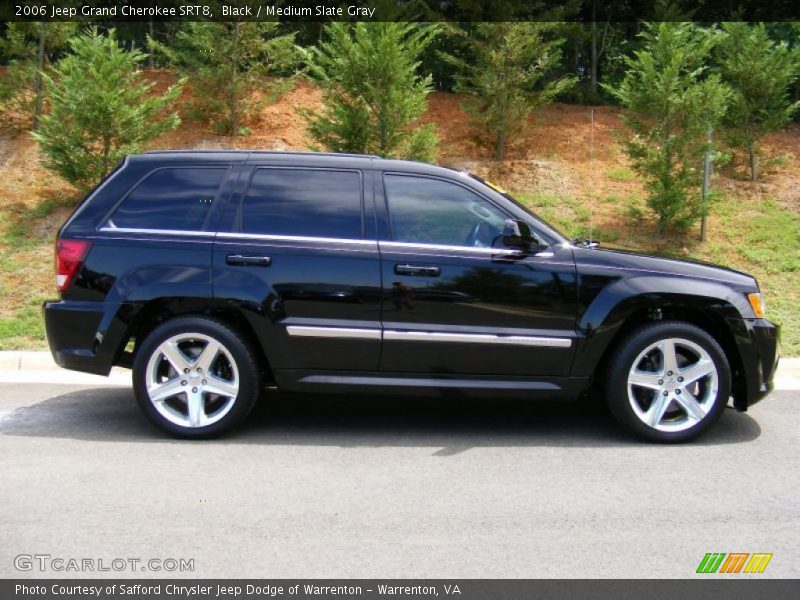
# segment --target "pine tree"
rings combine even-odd
[[[623,119],[633,134],[625,140],[625,148],[634,168],[643,178],[649,194],[648,205],[658,216],[659,231],[672,227],[686,229],[707,210],[699,191],[703,155],[706,148],[708,131],[724,114],[730,93],[717,74],[709,74],[705,65],[716,39],[708,31],[686,22],[647,23],[642,34],[643,48],[626,59],[627,69],[624,80],[616,87],[605,86],[629,111]]]
[[[468,60],[449,55],[443,57],[459,69],[455,91],[468,94],[472,97],[464,106],[474,122],[492,143],[495,159],[504,160],[508,144],[522,131],[533,111],[550,102],[559,94],[574,85],[576,79],[566,77],[547,79],[560,64],[560,51],[561,39],[548,39],[548,34],[557,24],[547,22],[476,23],[467,35],[474,50],[474,59]]]
[[[163,55],[187,77],[192,86],[195,114],[212,122],[217,130],[231,136],[247,132],[246,123],[260,108],[261,102],[254,93],[260,90],[262,98],[277,94],[285,88],[267,82],[265,75],[271,71],[285,69],[297,62],[297,53],[294,44],[294,34],[277,35],[280,25],[275,22],[189,22],[179,29],[172,47],[148,39],[152,49]]]
[[[119,46],[113,28],[105,37],[95,30],[70,39],[71,52],[53,67],[52,75],[45,75],[45,86],[52,105],[51,113],[42,117],[39,130],[33,134],[44,154],[44,165],[81,189],[91,187],[109,172],[125,155],[139,151],[147,140],[177,126],[180,121],[177,113],[168,111],[180,94],[181,84],[171,86],[162,97],[154,95],[150,91],[152,84],[143,81],[138,66],[146,57],[138,51],[126,52]]]
[[[743,149],[748,154],[751,179],[755,182],[758,178],[758,164],[759,140],[767,133],[779,129],[789,121],[800,106],[800,102],[791,102],[790,87],[800,73],[800,56],[797,51],[793,51],[784,43],[777,43],[770,38],[763,23],[754,25],[742,22],[723,23],[724,36],[718,48],[719,71],[724,81],[731,87],[733,92],[730,105],[724,119],[726,139],[733,147]]]
[[[4,108],[16,108],[31,115],[34,129],[37,125],[44,108],[44,96],[43,73],[50,61],[50,54],[66,47],[69,39],[77,30],[77,23],[63,22],[43,22],[8,22],[4,38],[0,39],[0,53],[7,62],[8,74],[0,84],[0,99]]]
[[[432,160],[437,138],[431,125],[418,126],[414,123],[426,111],[428,94],[431,90],[431,77],[418,74],[419,57],[438,32],[437,26],[406,22],[347,23],[333,22],[325,26],[325,39],[317,46],[305,50],[305,58],[311,75],[317,78],[323,92],[323,109],[319,111],[305,111],[309,134],[315,142],[337,152],[374,153],[382,156]]]

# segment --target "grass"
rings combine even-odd
[[[43,323],[41,316],[41,303],[45,300],[45,296],[37,296],[30,300],[29,304],[17,310],[10,316],[0,316],[0,349],[5,350],[38,349],[46,348]]]
[[[628,168],[621,168],[611,169],[606,172],[607,177],[613,181],[622,182],[632,181],[636,178],[636,174]]]
[[[714,241],[703,245],[698,244],[688,252],[691,257],[720,263],[749,273],[756,277],[765,299],[768,319],[782,326],[781,350],[784,356],[800,356],[800,215],[788,210],[773,200],[767,199],[757,203],[744,203],[740,198],[727,198],[715,206]]]

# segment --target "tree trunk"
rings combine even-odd
[[[701,220],[700,241],[705,242],[707,238],[708,199],[710,182],[711,166],[711,155],[712,129],[709,127],[707,135],[707,147],[704,156],[704,163],[702,189],[703,212],[701,216]]]
[[[109,162],[111,146],[111,140],[109,134],[104,134],[103,139],[103,148],[102,169],[101,178],[106,176],[109,170]]]
[[[239,102],[237,86],[239,42],[240,32],[240,24],[238,21],[234,27],[234,55],[232,58],[232,76],[230,84],[229,111],[230,109],[230,136],[236,136],[238,129],[238,122]]]
[[[748,149],[749,156],[749,160],[751,172],[751,181],[756,182],[758,179],[758,163],[755,148],[756,147],[752,146]]]
[[[505,156],[506,136],[505,131],[502,131],[497,134],[495,142],[495,160],[502,161],[504,160]]]
[[[151,40],[154,40],[154,23],[152,17],[149,20],[149,36]],[[155,66],[155,62],[154,53],[151,51],[149,51],[148,65],[152,70]]]
[[[590,77],[590,88],[593,103],[595,101],[597,94],[598,68],[599,56],[598,58],[597,37],[596,6],[596,2],[592,2],[591,17],[591,54]]]
[[[35,88],[35,98],[34,109],[33,128],[37,130],[43,106],[43,79],[42,72],[44,68],[45,54],[46,24],[43,20],[39,26],[39,35],[37,55],[37,69],[34,82]]]

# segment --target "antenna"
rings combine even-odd
[[[594,132],[595,128],[594,109],[592,106],[590,109],[591,124],[590,133],[590,170],[592,174],[590,189],[590,205],[589,228],[589,234],[588,236],[590,244],[593,240],[593,219],[594,199],[595,193],[594,186],[595,166],[594,162],[595,158],[594,149]]]

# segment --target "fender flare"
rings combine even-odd
[[[646,275],[618,280],[602,290],[579,317],[578,324],[579,339],[572,371],[572,377],[590,377],[607,350],[629,318],[643,311],[674,308],[697,311],[714,317],[716,323],[728,328],[727,319],[755,318],[745,294],[737,292],[726,284],[713,281],[705,281],[672,277]]]

